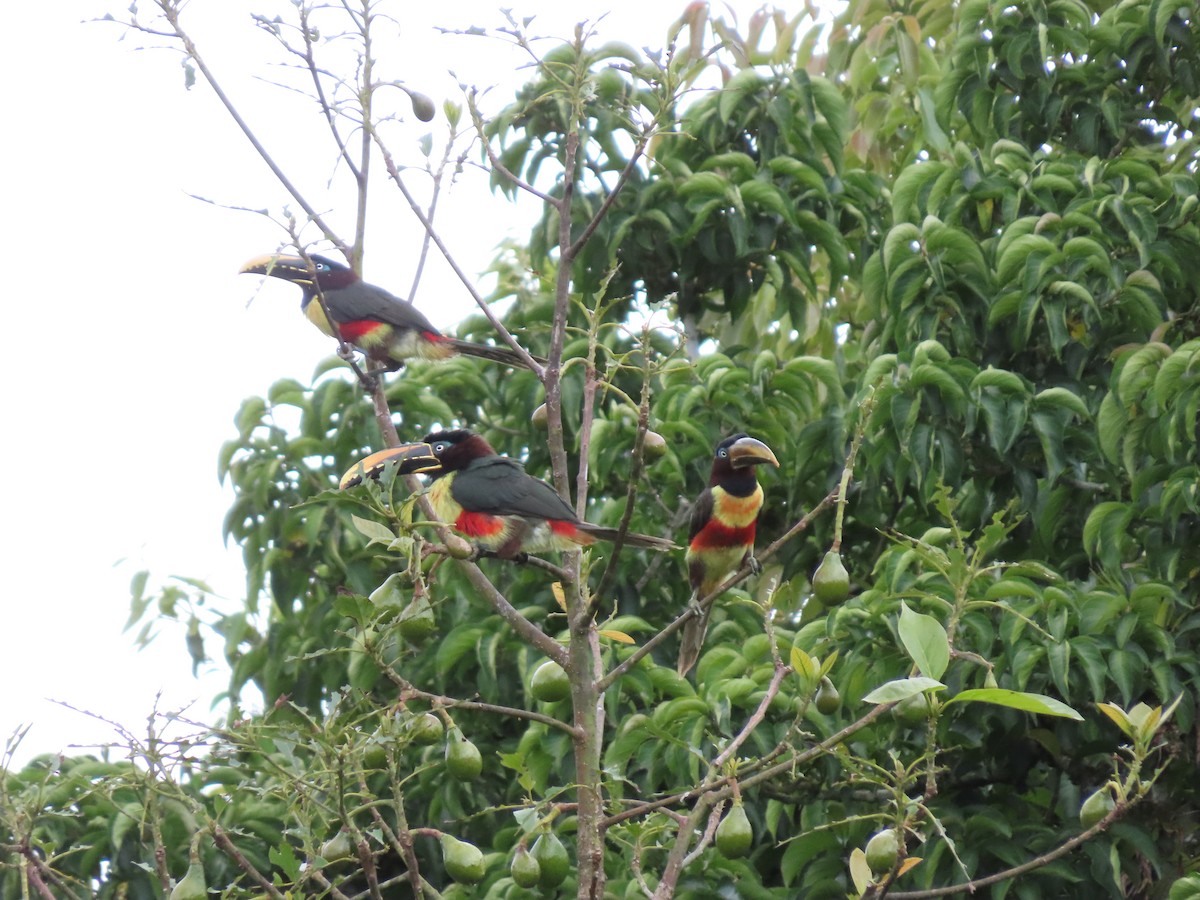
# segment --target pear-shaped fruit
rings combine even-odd
[[[530,693],[536,699],[541,701],[552,702],[564,699],[570,694],[570,685],[568,677],[564,669],[557,663],[552,660],[547,660],[538,666],[532,676],[530,684]]]
[[[410,90],[409,95],[414,114],[421,122],[429,122],[434,118],[435,112],[435,108],[433,102],[426,95]]]
[[[871,871],[878,875],[890,872],[896,863],[899,852],[899,846],[895,829],[889,828],[876,833],[868,842],[865,848],[866,859]]]
[[[472,742],[465,738],[459,728],[453,728],[450,733],[447,743],[446,752],[446,765],[451,776],[460,781],[469,781],[479,777],[482,771],[483,763],[480,751]]]
[[[169,895],[169,900],[207,900],[208,892],[202,863],[197,860],[191,863],[184,877],[178,882]]]
[[[716,848],[721,855],[730,859],[743,857],[747,854],[753,842],[753,829],[741,802],[735,801],[733,806],[718,825],[715,835]]]
[[[523,847],[519,847],[514,856],[510,868],[510,875],[518,886],[525,888],[532,888],[539,884],[541,876],[541,866],[537,859]]]
[[[929,713],[929,700],[923,692],[901,700],[892,709],[892,714],[900,724],[907,726],[916,726],[927,720]]]
[[[428,745],[434,744],[442,740],[444,733],[444,727],[440,719],[434,713],[425,713],[410,721],[408,725],[408,733],[412,741],[417,744]]]
[[[812,587],[815,596],[826,606],[836,605],[845,601],[849,594],[849,576],[838,552],[830,549],[825,555],[812,577]]]
[[[379,609],[389,608],[398,610],[404,607],[406,600],[404,589],[404,576],[400,573],[393,573],[369,595],[369,600]]]
[[[336,834],[324,843],[319,850],[319,855],[328,862],[332,862],[349,858],[352,852],[352,847],[349,834],[343,830],[339,830]]]
[[[401,635],[407,640],[415,643],[425,640],[437,630],[437,622],[427,594],[423,589],[415,592],[412,601],[403,609],[397,620],[397,625]]]
[[[545,889],[557,888],[566,878],[570,869],[570,859],[566,848],[553,832],[546,832],[538,837],[530,853],[539,864],[540,872],[538,882],[539,886]]]
[[[1081,806],[1079,816],[1082,829],[1089,829],[1100,821],[1112,811],[1115,805],[1111,792],[1106,785],[1087,797]]]
[[[828,715],[835,713],[840,707],[841,696],[836,687],[827,676],[822,676],[814,701],[817,709],[820,713]]]
[[[651,461],[659,459],[665,455],[667,451],[667,443],[665,438],[660,434],[654,431],[647,431],[644,437],[643,450],[643,455],[646,460]]]
[[[548,412],[546,404],[544,403],[535,408],[530,418],[531,423],[537,428],[544,430],[548,428]]]
[[[458,839],[448,834],[442,834],[441,839],[444,865],[447,873],[457,882],[471,884],[477,883],[483,879],[486,869],[482,852],[472,844]]]

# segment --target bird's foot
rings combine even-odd
[[[752,555],[747,555],[745,562],[752,574],[756,576],[761,574],[762,570],[762,564]]]

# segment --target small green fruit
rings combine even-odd
[[[815,596],[826,606],[836,605],[845,601],[849,594],[849,576],[837,551],[830,550],[825,555],[812,577],[812,586]]]
[[[531,423],[536,427],[543,430],[548,428],[548,413],[546,404],[542,402],[533,412],[530,419]]]
[[[178,882],[169,895],[169,900],[207,900],[208,895],[203,866],[199,861],[192,861],[184,877]]]
[[[840,707],[840,693],[827,676],[822,676],[819,687],[815,696],[815,706],[820,713],[827,715],[835,713]]]
[[[644,437],[643,450],[644,457],[648,462],[662,458],[667,453],[667,443],[665,438],[660,434],[654,431],[647,431]]]
[[[457,839],[450,835],[444,833],[441,838],[444,865],[447,873],[457,882],[475,885],[483,879],[486,869],[482,852],[475,845]]]
[[[408,725],[408,733],[411,740],[416,744],[427,745],[435,744],[442,740],[444,733],[444,727],[440,719],[434,713],[425,713],[410,721]]]
[[[452,777],[460,781],[469,781],[479,777],[482,771],[483,761],[479,749],[470,741],[465,738],[459,729],[453,728],[450,733],[446,749],[446,759],[447,769]]]
[[[1085,830],[1091,828],[1111,812],[1115,805],[1111,792],[1107,785],[1090,795],[1082,804],[1079,815],[1081,827]]]
[[[929,701],[924,693],[919,693],[898,702],[892,709],[892,714],[900,724],[911,727],[921,724],[927,720],[929,713]]]
[[[553,832],[546,832],[538,837],[533,846],[531,853],[539,865],[540,871],[538,882],[539,886],[545,889],[556,889],[566,878],[570,869],[570,859],[566,848]]]
[[[435,112],[435,108],[430,98],[423,94],[416,92],[410,91],[409,95],[414,114],[421,122],[429,122],[434,118]]]
[[[541,876],[541,866],[537,859],[524,848],[520,846],[514,856],[510,868],[510,875],[518,886],[525,888],[532,888],[539,884]]]
[[[895,865],[899,854],[899,846],[895,829],[889,828],[876,833],[868,842],[865,848],[866,859],[871,871],[878,875],[890,872]]]
[[[570,682],[565,670],[558,664],[552,660],[547,660],[538,666],[532,676],[530,684],[530,693],[537,700],[548,702],[560,701],[570,695]]]
[[[740,858],[747,854],[753,842],[753,830],[742,804],[736,801],[718,826],[715,835],[716,848],[721,855],[729,859]]]
[[[319,855],[328,862],[332,862],[347,859],[352,855],[352,847],[349,835],[345,830],[339,830],[335,835],[323,844],[319,851]]]
[[[389,608],[399,610],[405,605],[404,578],[400,573],[393,573],[369,595],[369,600],[379,609]]]
[[[425,640],[437,630],[437,622],[427,595],[423,589],[414,594],[412,601],[404,608],[397,620],[397,624],[400,634],[407,640],[415,643]]]

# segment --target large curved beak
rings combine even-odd
[[[356,486],[368,478],[378,478],[388,464],[398,464],[398,475],[406,475],[440,470],[441,466],[430,445],[423,442],[414,442],[374,453],[359,461],[341,476],[338,489],[344,490]]]
[[[735,468],[742,468],[754,465],[768,463],[778,468],[779,463],[774,453],[765,443],[750,437],[743,437],[734,442],[729,448],[729,462]]]
[[[256,274],[273,276],[296,283],[310,283],[312,279],[309,263],[301,257],[276,254],[259,255],[240,266],[239,274]]]

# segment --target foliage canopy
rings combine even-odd
[[[338,493],[337,476],[382,442],[371,396],[336,357],[319,366],[311,386],[284,380],[242,406],[219,466],[238,492],[224,529],[244,550],[246,606],[203,618],[197,582],[134,590],[134,616],[190,619],[193,655],[218,647],[231,668],[229,723],[180,743],[129,736],[135,762],[43,759],[3,780],[4,895],[158,897],[195,867],[224,896],[467,896],[846,897],[996,883],[995,896],[1166,896],[1195,896],[1187,826],[1197,815],[1195,691],[1200,684],[1200,497],[1200,232],[1195,125],[1200,69],[1193,7],[1177,0],[915,3],[901,9],[855,0],[828,27],[762,10],[740,25],[688,5],[662,54],[589,40],[530,50],[538,65],[515,101],[494,115],[446,104],[447,152],[427,169],[438,190],[456,153],[472,141],[499,192],[541,194],[546,214],[527,243],[506,247],[492,266],[504,329],[551,362],[545,375],[462,360],[409,367],[382,388],[398,433],[413,439],[438,425],[467,424],[577,499],[588,520],[654,534],[681,534],[716,440],[734,430],[753,433],[781,457],[758,528],[765,570],[721,595],[694,681],[678,677],[669,652],[688,589],[677,557],[598,547],[543,566],[446,560],[402,478]],[[373,3],[355,12],[298,5],[296,22],[263,24],[288,51],[319,59],[325,43],[375,27]],[[851,598],[825,604],[810,579],[832,545],[849,573]],[[339,78],[314,63],[328,96],[372,97],[369,65]],[[565,668],[566,697],[547,701],[529,680],[548,655]],[[342,241],[313,216],[307,225],[359,262],[366,222]],[[366,155],[385,151],[397,125],[368,115]],[[162,29],[183,39],[177,3],[161,0]],[[462,338],[496,338],[482,314],[460,324]],[[647,429],[666,437],[661,456],[642,455]],[[331,101],[323,108],[338,135],[348,109]],[[242,711],[251,688],[267,701],[263,713]],[[548,432],[529,422],[545,400]],[[717,71],[719,88],[694,87]]]

